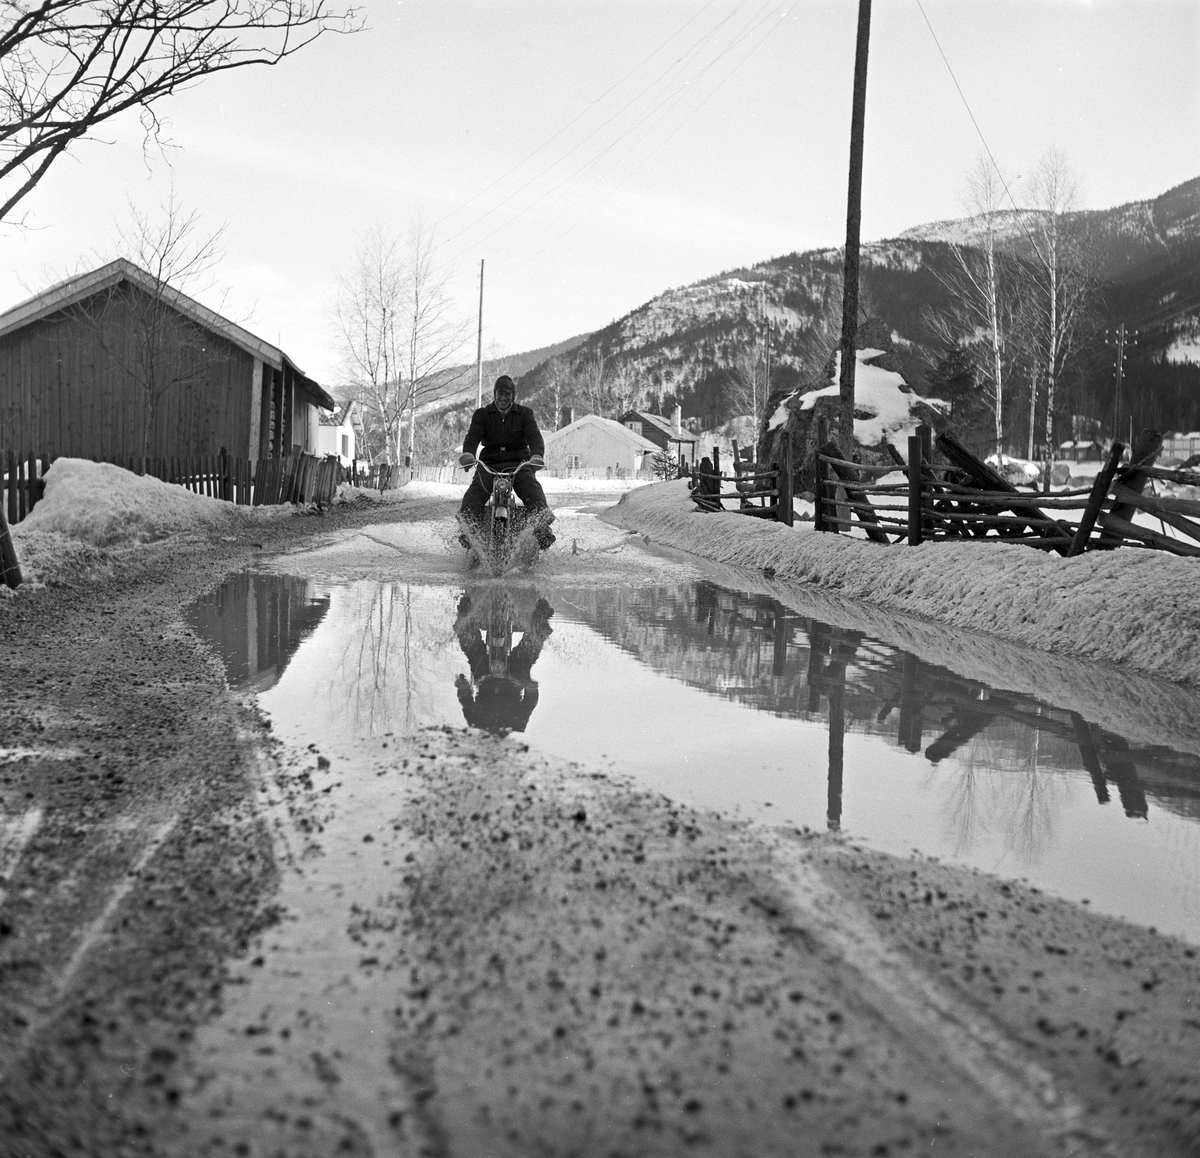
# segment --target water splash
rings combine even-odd
[[[535,518],[525,520],[520,531],[510,539],[506,550],[498,552],[484,528],[472,525],[460,517],[458,521],[458,531],[469,540],[470,545],[467,549],[467,561],[469,569],[494,577],[530,569],[536,561],[540,552],[536,534],[542,525],[542,520]]]

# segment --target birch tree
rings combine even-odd
[[[1002,252],[1001,214],[1004,205],[1005,189],[1003,178],[989,158],[981,155],[967,173],[963,203],[973,228],[971,244],[951,244],[953,264],[950,270],[938,275],[953,301],[948,309],[930,317],[931,328],[947,346],[983,347],[983,356],[974,360],[991,404],[996,451],[1003,448],[1004,431],[1003,427],[1009,334],[1015,288],[1008,276],[1006,255]]]
[[[1086,241],[1080,216],[1074,212],[1078,190],[1064,154],[1052,149],[1039,162],[1030,184],[1032,207],[1025,215],[1031,251],[1029,297],[1032,307],[1033,343],[1041,370],[1032,380],[1042,379],[1045,384],[1045,421],[1043,435],[1043,456],[1048,462],[1054,454],[1053,421],[1056,394],[1065,365],[1077,349],[1086,324],[1093,288],[1086,255]]]

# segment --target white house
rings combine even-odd
[[[357,456],[357,443],[362,424],[358,401],[352,400],[346,403],[338,403],[333,413],[320,413],[316,452],[319,456],[337,454],[343,466],[348,466]]]
[[[548,469],[560,476],[576,476],[622,478],[652,475],[652,460],[660,447],[620,423],[593,415],[586,415],[545,436],[545,458]]]

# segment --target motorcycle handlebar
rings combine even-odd
[[[522,468],[532,466],[531,460],[525,460],[510,471],[494,470],[481,460],[477,459],[475,464],[477,468],[481,468],[492,476],[514,477]]]

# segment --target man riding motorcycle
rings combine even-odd
[[[467,471],[476,465],[475,451],[482,443],[479,458],[486,466],[499,470],[510,470],[528,459],[531,467],[517,472],[513,479],[513,489],[531,516],[539,515],[534,521],[536,542],[544,550],[556,540],[548,525],[554,520],[534,471],[544,466],[544,443],[531,408],[515,403],[516,387],[512,377],[503,374],[494,383],[493,402],[474,411],[463,445],[460,463]],[[492,489],[492,476],[485,471],[478,469],[461,503],[461,515],[476,527],[481,524],[486,504]],[[465,535],[459,537],[465,547],[470,545]]]

